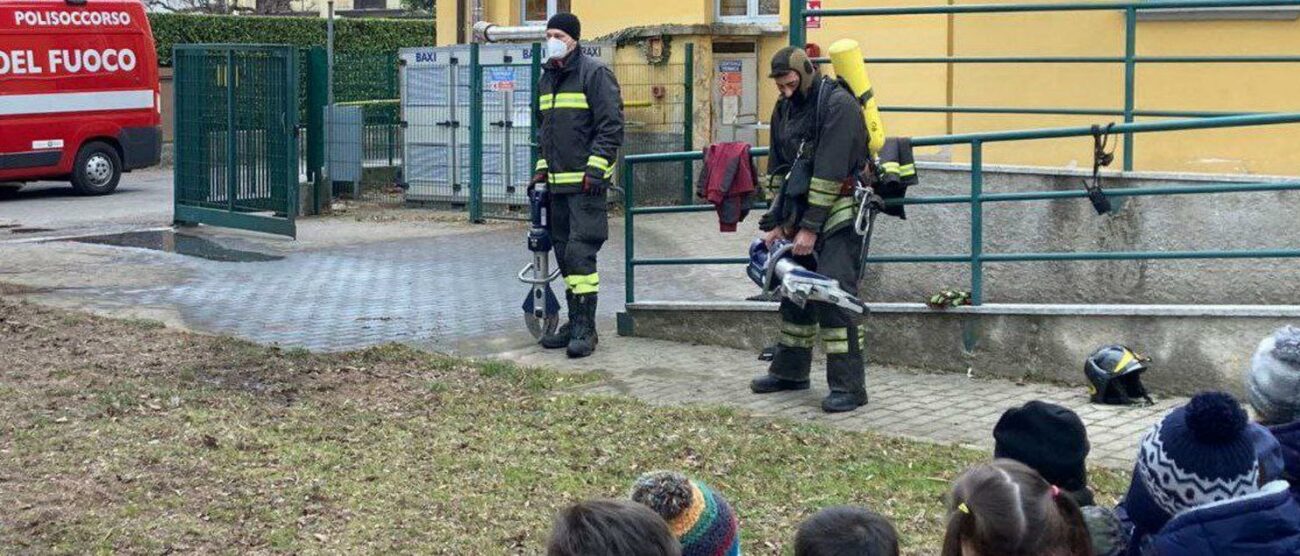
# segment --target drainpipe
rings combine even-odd
[[[544,39],[546,30],[544,26],[500,26],[489,22],[478,20],[473,27],[473,42],[536,42]]]

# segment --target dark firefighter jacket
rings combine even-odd
[[[560,63],[548,63],[538,85],[539,110],[535,117],[540,126],[540,155],[536,171],[548,173],[550,192],[560,194],[581,191],[585,174],[607,182],[612,179],[617,152],[623,140],[624,124],[620,89],[612,71],[601,62],[584,54],[580,45]]]
[[[773,203],[773,207],[782,206],[782,214],[771,215],[783,226],[805,228],[819,233],[828,234],[851,224],[856,216],[857,204],[854,200],[852,182],[867,164],[867,131],[861,105],[845,87],[826,77],[819,77],[808,98],[799,100],[781,98],[775,106],[771,121],[769,172],[780,184],[781,203]],[[812,154],[812,179],[808,193],[791,199],[781,177],[788,173],[799,152],[800,143],[805,143],[804,152]],[[817,115],[819,103],[821,114]]]

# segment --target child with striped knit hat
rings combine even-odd
[[[672,532],[681,542],[682,556],[738,556],[740,552],[740,540],[737,514],[722,496],[701,482],[690,479],[680,473],[668,471],[646,473],[635,481],[631,494],[632,500],[647,506],[664,518]]]

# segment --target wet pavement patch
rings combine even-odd
[[[148,231],[81,237],[68,240],[73,242],[147,249],[196,257],[219,262],[262,262],[282,260],[283,256],[266,254],[257,252],[231,249],[205,238],[178,233],[168,230],[161,231]]]

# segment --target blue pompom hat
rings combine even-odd
[[[1188,404],[1171,412],[1145,436],[1141,444],[1132,482],[1124,503],[1128,516],[1138,528],[1148,534],[1157,532],[1178,513],[1209,503],[1240,497],[1257,491],[1260,469],[1254,445],[1247,431],[1248,418],[1243,408],[1231,395],[1221,392],[1206,392],[1193,397]]]

